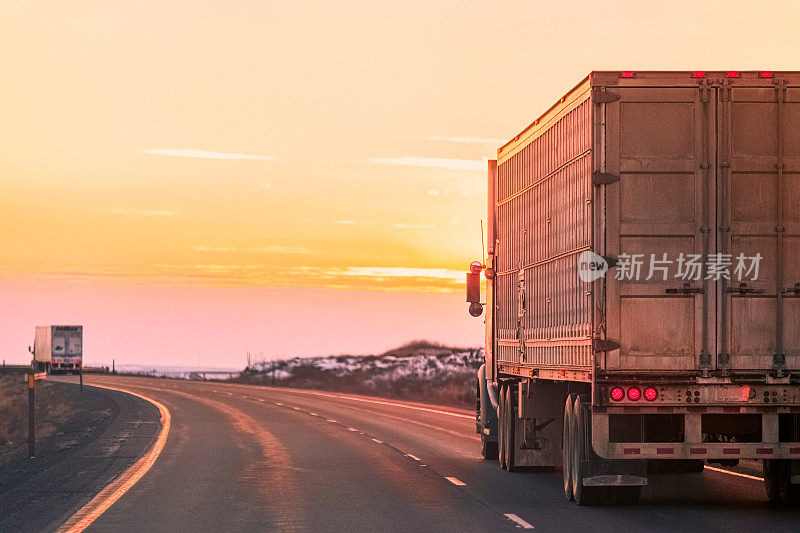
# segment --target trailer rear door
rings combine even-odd
[[[606,275],[606,336],[620,343],[620,349],[608,352],[605,365],[608,370],[693,370],[708,362],[715,340],[715,284],[692,275],[690,258],[715,248],[714,168],[716,144],[714,90],[704,85],[699,86],[687,77],[685,87],[612,86],[604,90],[606,103],[594,102],[600,125],[605,122],[603,171],[620,180],[604,186],[606,211],[605,254],[619,258],[619,264]],[[684,257],[688,279],[676,277],[679,257]]]
[[[792,82],[779,76],[771,80],[736,80],[718,90],[718,115],[720,174],[718,205],[722,225],[720,251],[730,254],[734,263],[740,254],[746,257],[762,256],[757,280],[743,285],[735,278],[721,281],[719,294],[718,348],[723,366],[727,359],[732,370],[800,369],[800,233],[800,91],[796,77]]]

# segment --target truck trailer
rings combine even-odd
[[[594,71],[503,147],[488,165],[487,258],[473,263],[467,276],[467,298],[472,316],[486,315],[485,363],[478,372],[476,425],[485,458],[497,458],[504,469],[562,466],[565,496],[581,505],[636,501],[651,469],[701,471],[707,462],[762,461],[768,500],[783,505],[797,502],[800,479],[800,109],[800,72],[746,71]]]
[[[56,325],[52,326],[36,326],[34,344],[31,350],[33,357],[32,364],[36,370],[54,373],[66,372],[79,373],[82,363],[82,326],[71,326]]]

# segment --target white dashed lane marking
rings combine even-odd
[[[515,514],[508,513],[504,515],[504,516],[516,524],[519,528],[526,529],[534,529],[534,526],[532,525]]]
[[[379,444],[383,444],[383,441],[377,440],[379,439],[372,438],[370,439]]]
[[[418,457],[414,455],[410,454],[406,454],[406,456],[416,461],[420,461],[422,460]]]
[[[459,486],[464,486],[467,484],[454,477],[448,476],[444,478],[446,479],[454,485]]]
[[[349,427],[347,429],[352,432],[358,432],[359,430],[357,428]]]

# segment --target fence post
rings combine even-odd
[[[34,398],[35,376],[32,373],[28,375],[29,417],[29,458],[35,458],[35,437]]]

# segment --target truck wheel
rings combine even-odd
[[[792,485],[791,472],[791,464],[790,460],[763,460],[763,472],[766,492],[770,502],[775,505],[779,505],[783,506],[787,505],[796,504],[800,498],[800,486]]]
[[[573,498],[578,505],[584,506],[597,505],[602,488],[598,487],[589,487],[583,486],[585,471],[583,460],[586,456],[586,442],[589,429],[588,409],[582,406],[585,396],[576,396],[574,403],[571,430],[571,461]]]
[[[575,400],[575,394],[569,394],[567,397],[564,412],[564,416],[562,438],[562,469],[563,475],[564,493],[568,500],[573,500],[571,457],[571,439],[572,413]]]
[[[498,456],[500,467],[504,470],[506,467],[506,447],[505,443],[506,439],[505,414],[506,409],[504,403],[506,392],[506,384],[500,385],[498,404],[498,445],[499,451]]]
[[[512,472],[519,470],[515,464],[515,423],[514,402],[515,398],[514,385],[510,384],[506,387],[504,396],[505,414],[504,421],[506,438],[505,439],[505,467],[507,471]]]

